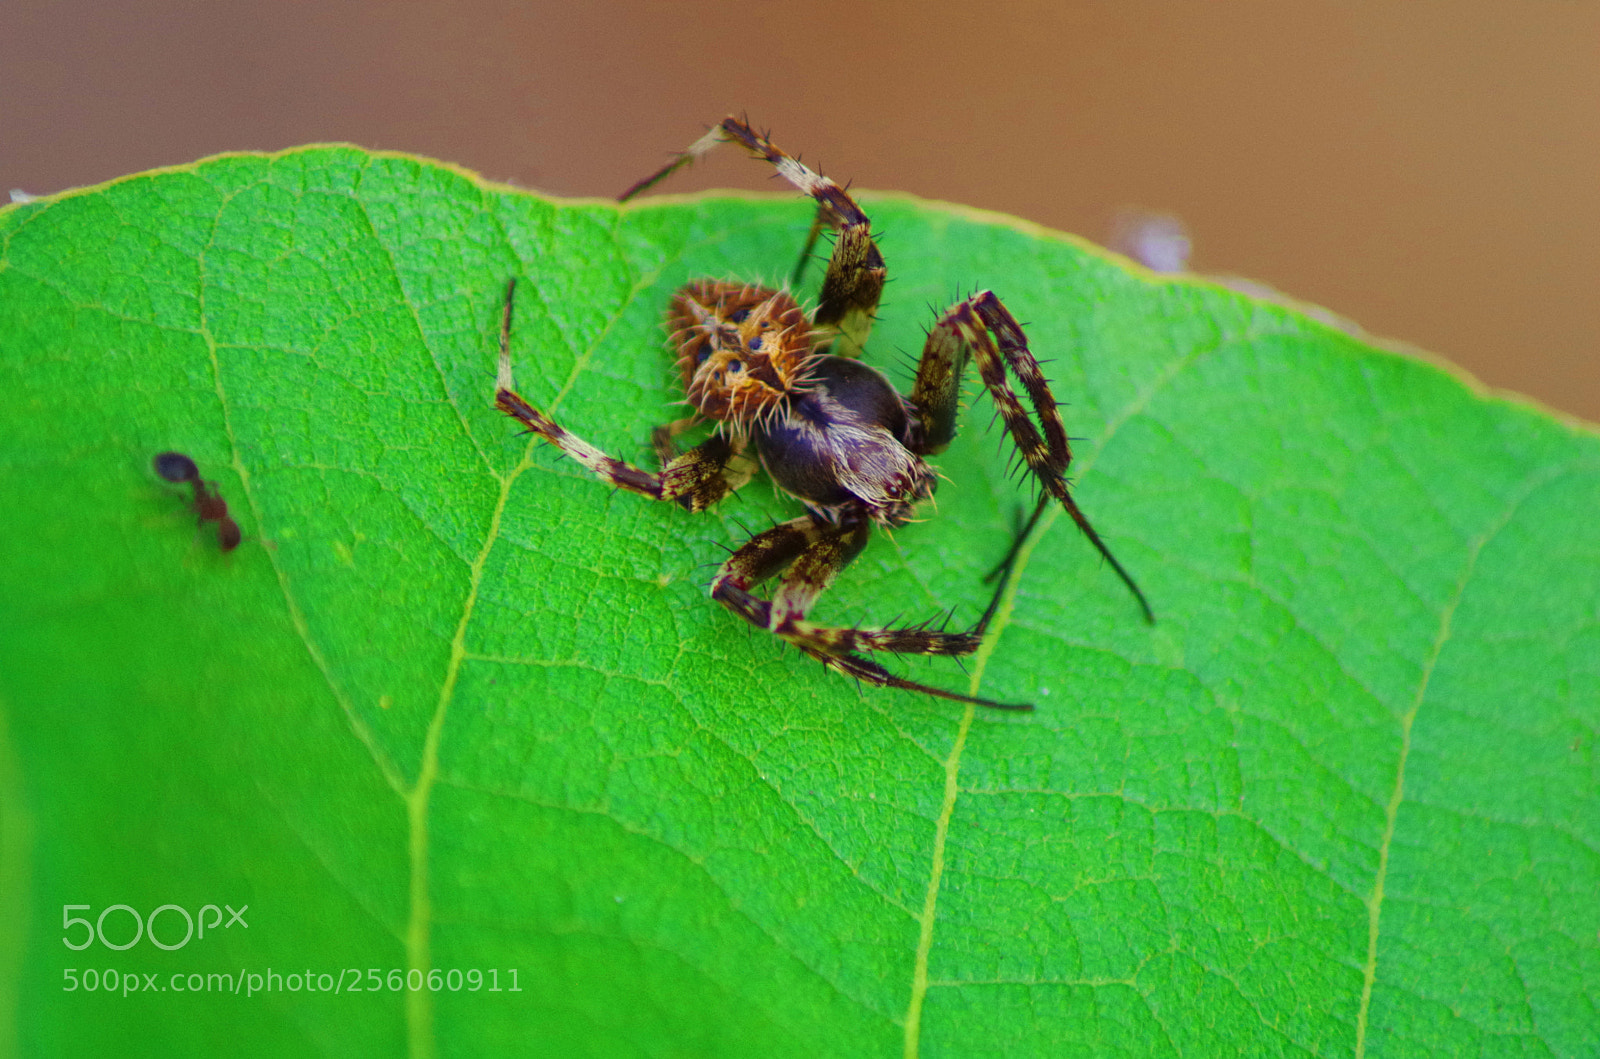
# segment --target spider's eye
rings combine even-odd
[[[742,324],[748,318],[750,309],[745,308],[741,308],[732,313],[729,317],[730,321],[735,324]]]
[[[748,343],[748,348],[754,351],[760,349],[763,341],[761,336],[757,336],[750,339]]]
[[[741,362],[737,360],[730,360],[726,367],[727,371],[731,373],[735,372],[739,372],[743,370],[743,366]]]
[[[707,341],[701,347],[696,359],[696,364],[704,364],[709,358],[711,354],[713,345],[711,342]]]

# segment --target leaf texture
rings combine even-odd
[[[865,196],[893,277],[868,356],[905,386],[933,311],[975,288],[994,288],[1025,324],[1076,437],[1076,496],[1155,604],[1152,628],[1068,520],[1052,516],[1029,548],[990,645],[963,670],[950,660],[892,662],[915,680],[1040,707],[1016,716],[852,685],[741,623],[705,597],[722,549],[797,509],[760,480],[705,517],[612,490],[523,436],[492,408],[499,307],[507,278],[523,278],[512,343],[519,390],[588,441],[649,467],[648,429],[681,415],[659,324],[668,294],[693,276],[778,280],[804,238],[811,210],[800,198],[663,198],[631,206],[543,199],[417,159],[335,147],[212,159],[0,211],[0,456],[10,542],[0,552],[0,941],[0,1007],[23,1054],[946,1056],[1588,1056],[1600,1038],[1600,447],[1594,433],[1273,305],[1195,280],[1156,279],[1067,238],[1004,218],[897,197]],[[817,608],[830,623],[976,619],[1029,487],[1007,474],[1009,448],[976,388],[928,520],[878,537]],[[61,906],[249,906],[248,927],[215,928],[177,950],[64,946]],[[149,463],[167,448],[189,452],[227,500],[247,539],[226,556]],[[368,971],[480,970],[483,987],[366,988]],[[93,968],[117,991],[64,988],[64,970]],[[102,928],[119,945],[132,921],[116,911]],[[183,991],[193,972],[239,983]],[[166,912],[155,936],[176,941],[181,915]]]

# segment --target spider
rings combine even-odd
[[[802,503],[805,514],[755,534],[723,562],[711,582],[711,597],[754,627],[766,630],[839,673],[863,682],[991,708],[1031,711],[1032,706],[966,696],[899,677],[863,652],[965,656],[978,650],[1020,546],[1050,503],[1058,501],[1130,590],[1148,621],[1155,621],[1145,596],[1075,503],[1064,476],[1072,455],[1056,403],[1016,319],[991,291],[976,292],[940,313],[929,332],[909,396],[899,394],[881,372],[860,362],[887,273],[867,217],[843,188],[799,163],[749,126],[730,116],[670,163],[619,196],[624,202],[725,141],[739,143],[818,204],[801,267],[824,225],[837,232],[817,307],[809,317],[789,290],[731,281],[698,279],[677,290],[666,311],[670,340],[692,415],[654,430],[651,441],[663,468],[656,474],[607,455],[558,424],[514,392],[509,351],[515,279],[507,287],[501,325],[496,407],[609,484],[653,499],[675,501],[690,512],[703,512],[764,468],[779,488]],[[867,545],[873,526],[905,526],[917,504],[932,497],[937,477],[923,458],[943,451],[955,434],[961,378],[968,360],[976,360],[979,374],[1024,462],[1042,486],[1038,505],[992,578],[1000,583],[980,621],[963,633],[917,625],[897,628],[830,627],[806,619],[817,598]],[[682,452],[673,438],[705,420],[717,421],[715,434]],[[1006,379],[1008,368],[1026,394],[1038,423],[1031,420]],[[759,598],[751,589],[777,577],[770,599]]]

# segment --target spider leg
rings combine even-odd
[[[790,285],[797,288],[801,282],[810,260],[812,252],[823,228],[827,221],[825,207],[819,204],[809,233],[790,278]]]
[[[1041,491],[1040,497],[1031,516],[1014,532],[1011,546],[1002,561],[982,579],[985,584],[993,583],[1005,576],[1014,564],[1023,544],[1030,535],[1038,521],[1053,499],[1048,492]],[[1020,507],[1016,515],[1016,521],[1022,523]]]
[[[681,453],[674,439],[679,435],[691,429],[704,420],[691,416],[676,420],[668,424],[656,427],[652,432],[651,441],[659,461],[664,466]]]
[[[1142,590],[1109,549],[1073,499],[1064,476],[1071,460],[1070,445],[1056,404],[1019,323],[991,291],[982,291],[945,310],[930,331],[910,398],[921,426],[919,453],[937,453],[947,446],[955,432],[961,376],[969,358],[976,358],[982,380],[1025,463],[1042,484],[1046,495],[1058,501],[1135,597],[1147,622],[1154,623],[1154,614]],[[1039,423],[1029,418],[1005,377],[1008,368],[1022,385]],[[1043,510],[1044,497],[1021,537],[1025,537]],[[1022,539],[1018,539],[1003,566],[1013,562]]]
[[[921,627],[886,629],[828,627],[805,620],[806,613],[842,569],[862,550],[870,536],[871,522],[833,526],[806,515],[756,535],[723,563],[712,583],[711,596],[753,626],[765,629],[836,671],[877,686],[916,691],[943,698],[1001,709],[1030,710],[1030,705],[1001,703],[958,694],[896,677],[877,662],[854,653],[861,650],[958,656],[976,652],[994,606],[975,630],[953,634]],[[771,602],[753,595],[749,589],[782,572]]]
[[[608,484],[657,500],[673,500],[693,513],[704,510],[747,482],[754,472],[754,462],[743,455],[747,442],[742,437],[717,434],[680,455],[670,440],[672,427],[657,428],[655,446],[658,453],[670,453],[660,473],[652,473],[610,456],[562,427],[515,392],[510,366],[509,337],[515,286],[514,279],[508,286],[502,322],[500,355],[495,406]]]
[[[721,142],[734,141],[775,167],[779,175],[818,203],[818,211],[795,274],[797,279],[823,226],[839,230],[813,321],[817,328],[837,334],[834,354],[858,358],[870,333],[886,275],[883,259],[871,235],[870,220],[843,188],[791,157],[745,123],[728,116],[666,166],[626,189],[618,199],[623,202],[655,185],[680,168],[711,151]]]

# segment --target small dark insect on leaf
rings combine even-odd
[[[197,465],[192,458],[183,453],[168,451],[157,454],[153,460],[154,471],[164,480],[177,484],[189,483],[194,493],[190,504],[198,519],[198,523],[216,522],[219,549],[226,552],[233,550],[243,540],[240,528],[228,513],[227,502],[223,500],[214,483],[200,479]]]
[[[612,457],[561,426],[514,391],[509,352],[515,281],[508,285],[502,312],[496,407],[605,482],[656,500],[673,501],[692,513],[702,511],[732,494],[760,468],[804,507],[805,515],[752,535],[721,564],[711,584],[711,597],[736,616],[857,682],[1000,709],[1031,710],[1033,706],[972,697],[900,678],[869,656],[877,653],[963,657],[978,651],[1023,542],[1047,507],[1058,502],[1130,591],[1147,622],[1155,619],[1144,595],[1077,506],[1066,476],[1072,453],[1056,401],[1018,322],[994,292],[977,290],[935,315],[910,394],[899,394],[881,373],[860,361],[888,275],[868,218],[844,188],[802,165],[743,122],[729,117],[672,163],[623,192],[627,200],[723,142],[736,142],[816,202],[815,221],[801,253],[801,268],[824,229],[835,234],[818,305],[809,315],[789,291],[728,280],[696,279],[676,291],[667,312],[670,341],[692,416],[654,431],[653,444],[663,469],[655,474]],[[869,541],[873,527],[895,528],[911,523],[916,506],[932,497],[938,476],[925,459],[944,451],[956,432],[962,377],[974,365],[1018,454],[1018,463],[1040,487],[1038,503],[991,579],[1001,582],[980,620],[966,631],[950,632],[930,622],[874,627],[832,627],[807,619],[812,605]],[[706,419],[719,423],[717,434],[682,452],[673,437]],[[767,599],[751,591],[769,580],[777,583]]]

